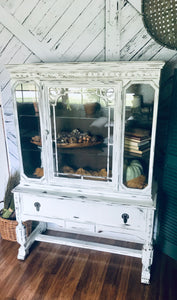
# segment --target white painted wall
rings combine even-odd
[[[9,169],[7,152],[5,135],[4,128],[3,117],[1,103],[1,96],[0,98],[0,209],[2,209],[3,205],[2,201],[4,196],[5,191],[7,182],[9,175]]]

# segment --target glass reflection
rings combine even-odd
[[[55,171],[54,176],[59,177],[65,177],[86,180],[112,181],[112,165],[113,131],[113,109],[115,93],[113,89],[99,88],[53,88],[53,87],[48,90],[50,105],[51,122],[53,146],[54,168]]]
[[[30,178],[41,178],[43,175],[43,171],[41,159],[41,136],[39,116],[39,109],[38,105],[39,97],[39,90],[37,86],[34,82],[29,82],[27,83],[21,83],[17,85],[15,90],[15,94],[17,105],[17,110],[19,126],[20,138],[22,158],[23,169],[26,176]]]
[[[125,125],[124,148],[124,160],[123,181],[126,187],[131,188],[144,189],[148,185],[149,165],[150,154],[151,138],[152,123],[153,115],[154,93],[154,89],[150,85],[146,84],[134,84],[129,87],[126,91],[125,108]]]

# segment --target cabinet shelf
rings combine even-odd
[[[89,142],[79,143],[63,144],[57,143],[57,147],[60,148],[66,149],[81,148],[88,148],[96,146],[102,144],[102,141],[98,141],[100,142]]]

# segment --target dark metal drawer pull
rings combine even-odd
[[[123,213],[125,214],[121,214],[123,215],[121,216],[124,222],[124,224],[126,224],[129,218],[129,215],[127,213]]]
[[[41,204],[39,202],[35,202],[34,205],[36,209],[36,211],[39,211],[40,209]]]

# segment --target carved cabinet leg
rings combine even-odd
[[[142,251],[142,266],[141,283],[149,284],[150,282],[151,271],[151,267],[153,260],[153,224],[154,214],[154,210],[150,209],[147,210],[146,221],[146,238]]]
[[[153,248],[152,244],[146,244],[143,246],[142,255],[142,270],[141,279],[141,283],[149,284],[150,283],[151,267],[153,259]]]
[[[29,252],[29,249],[26,248],[26,239],[27,241],[26,233],[26,229],[22,222],[19,222],[16,228],[17,241],[20,245],[20,247],[18,251],[18,255],[17,258],[23,260],[24,260],[26,256]]]
[[[24,260],[29,251],[26,247],[27,236],[26,235],[26,229],[20,217],[20,207],[21,209],[20,203],[21,199],[20,198],[20,194],[18,193],[14,193],[14,199],[16,211],[16,218],[18,222],[16,229],[17,242],[20,244],[20,248],[19,249],[17,258],[23,260]]]

